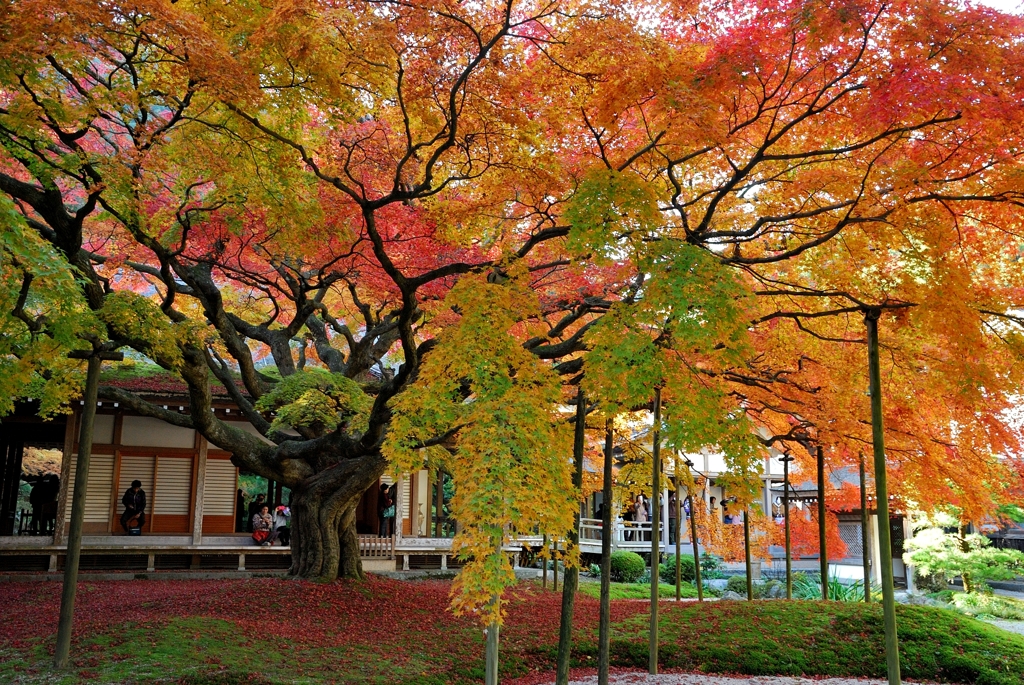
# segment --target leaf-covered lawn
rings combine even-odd
[[[455,685],[482,681],[483,634],[476,624],[447,612],[449,581],[405,582],[372,577],[364,583],[317,584],[277,579],[210,581],[121,581],[83,584],[79,596],[72,671],[58,679],[49,668],[59,602],[59,583],[0,583],[5,619],[0,625],[0,683],[187,683],[191,684],[352,683]],[[663,604],[661,660],[666,668],[760,674],[882,675],[883,671],[881,607],[833,603],[772,601]],[[1024,640],[953,612],[923,607],[899,607],[905,676],[986,685],[1024,685]],[[503,683],[519,676],[521,683],[541,682],[554,665],[561,595],[527,584],[514,589],[501,649]],[[613,603],[615,665],[646,667],[647,605],[634,600]],[[596,661],[597,601],[582,594],[577,600],[575,665],[592,666]]]
[[[610,596],[612,600],[623,599],[650,599],[651,584],[635,583],[618,583],[612,582],[610,586]],[[595,599],[600,598],[600,582],[589,581],[580,583],[579,587],[581,592]],[[675,586],[659,583],[659,592],[662,599],[675,599]],[[684,583],[681,588],[681,597],[685,599],[697,598],[696,588],[692,585]]]

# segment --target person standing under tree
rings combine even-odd
[[[145,523],[145,517],[146,497],[145,493],[141,488],[142,484],[140,480],[133,480],[131,486],[123,495],[122,500],[125,510],[120,519],[121,524],[125,531],[129,532],[133,529],[141,529]]]
[[[634,520],[637,524],[636,540],[641,541],[645,540],[646,536],[642,529],[642,525],[648,521],[648,508],[644,496],[640,494],[638,494],[633,509]]]

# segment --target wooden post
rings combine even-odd
[[[603,474],[603,501],[602,524],[601,586],[599,620],[598,685],[608,685],[610,664],[610,574],[611,570],[612,474],[613,448],[613,420],[609,416],[606,420],[606,429]]]
[[[548,567],[548,560],[547,558],[549,545],[548,540],[548,536],[545,534],[542,541],[542,588],[547,589]]]
[[[695,583],[697,588],[698,598],[698,602],[703,602],[703,591],[701,574],[700,559],[698,548],[699,544],[698,537],[698,532],[696,520],[696,504],[692,491],[688,495],[690,507],[690,526],[692,550],[695,564]],[[693,462],[686,461],[689,480],[692,481],[692,473],[689,472]]]
[[[553,580],[553,591],[558,592],[558,559],[557,561],[558,544],[557,537],[553,542],[552,562]]]
[[[784,466],[784,492],[783,496],[784,516],[785,538],[785,556],[786,578],[786,599],[792,599],[792,576],[791,553],[791,535],[789,501],[789,477],[788,464],[793,458],[787,452],[781,459]]]
[[[90,464],[101,361],[105,359],[120,361],[124,357],[120,352],[74,351],[67,356],[77,359],[88,359],[87,379],[84,397],[85,402],[80,435],[69,533],[54,660],[55,669],[66,669],[69,655],[73,624],[74,605],[76,597],[78,572],[81,550],[81,542],[87,491],[88,476]]]
[[[438,468],[437,472],[435,502],[435,515],[434,528],[435,538],[442,538],[443,499],[443,493],[444,475],[442,470]]]
[[[197,433],[198,446],[198,452],[195,485],[195,501],[193,513],[193,528],[192,545],[202,545],[202,532],[205,498],[205,477],[207,468],[208,442],[203,436]]]
[[[572,623],[575,598],[579,581],[579,567],[575,566],[566,570],[563,587],[558,650],[556,660],[556,685],[567,685],[569,678],[569,671],[571,651]],[[574,462],[573,485],[578,492],[582,489],[584,464],[586,406],[585,395],[580,387],[577,392],[576,422],[574,428],[574,437],[573,458]],[[569,533],[569,543],[578,547],[580,519],[583,513],[578,511],[574,526]]]
[[[819,564],[821,579],[822,601],[828,601],[828,565],[826,531],[825,482],[824,460],[823,449],[820,443],[817,448],[818,511],[819,545]]]
[[[60,487],[54,524],[53,537],[53,543],[56,547],[65,541],[65,528],[67,499],[70,491],[69,485],[71,464],[71,456],[74,450],[75,434],[75,424],[78,414],[74,411],[67,419],[59,480]]]
[[[864,458],[863,451],[859,455],[860,494],[861,512],[862,559],[864,578],[864,603],[870,603],[871,599],[870,547],[869,524],[869,516],[867,506],[867,490]]]
[[[747,597],[748,601],[753,601],[752,559],[751,561],[750,539],[749,509],[745,509],[743,513],[744,519],[744,538],[745,558],[746,580]]]
[[[879,561],[883,594],[883,607],[887,670],[889,685],[900,685],[901,681],[898,639],[896,622],[889,519],[886,466],[878,341],[878,322],[881,312],[877,309],[870,309],[865,312],[868,346],[869,374],[871,398],[872,439],[874,458],[876,509],[879,520]]]
[[[682,500],[679,486],[678,469],[678,459],[677,457],[674,478],[674,486],[676,505],[675,559],[675,597],[677,602],[681,601],[681,528],[683,523],[682,514]]]
[[[652,466],[651,549],[651,597],[649,639],[649,674],[656,675],[658,670],[658,618],[660,554],[661,546],[660,529],[661,497],[660,474],[661,469],[660,450],[661,407],[661,389],[656,386],[654,400]]]

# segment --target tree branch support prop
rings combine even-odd
[[[660,448],[661,408],[661,389],[656,386],[654,397],[652,468],[651,569],[651,598],[649,640],[649,674],[656,675],[658,671],[658,616],[660,551],[661,547],[660,528],[661,509],[660,504],[661,495],[660,474],[661,469]]]
[[[556,671],[556,685],[568,685],[572,639],[572,623],[575,599],[579,581],[579,566],[566,569],[563,587]],[[585,439],[586,403],[584,392],[579,388],[577,395],[576,422],[574,427],[573,464],[573,486],[579,494],[582,488]],[[578,548],[581,511],[577,513],[576,524],[569,534],[569,546]]]
[[[744,521],[744,543],[745,559],[746,581],[747,597],[748,601],[753,601],[753,595],[752,565],[750,543],[750,532],[749,507],[743,511]]]
[[[675,598],[677,602],[681,601],[681,529],[683,521],[682,514],[682,503],[681,492],[679,486],[678,470],[679,466],[677,457],[673,476],[674,484],[676,513],[675,548]]]
[[[688,494],[690,509],[690,527],[692,550],[695,566],[695,583],[697,588],[698,598],[698,602],[704,602],[701,571],[698,539],[698,530],[696,520],[696,506],[693,491]],[[692,474],[690,471],[692,464],[688,459],[686,463],[688,473],[689,481],[693,483]]]
[[[598,685],[609,685],[610,653],[610,583],[611,559],[612,480],[613,442],[613,421],[610,417],[606,421],[606,431],[604,457],[602,494],[603,498],[602,519],[601,585],[599,623],[598,670]]]
[[[87,381],[83,400],[84,404],[80,434],[68,540],[54,660],[54,667],[59,670],[67,667],[70,650],[81,548],[82,531],[89,473],[101,362],[105,360],[121,361],[124,355],[119,352],[75,350],[68,354],[69,358],[87,360]]]
[[[558,541],[556,537],[553,543],[552,561],[553,579],[553,591],[558,592],[558,560],[557,556],[558,548]]]
[[[547,558],[549,546],[548,540],[548,536],[545,534],[542,541],[542,562],[543,566],[542,577],[542,588],[547,589],[548,571],[548,558]]]
[[[821,579],[822,601],[828,601],[828,566],[825,511],[825,479],[823,447],[818,444],[816,453],[817,459],[818,503],[819,561]]]
[[[787,453],[782,458],[784,470],[784,483],[783,506],[784,512],[785,546],[786,588],[786,599],[792,599],[792,569],[791,546],[791,533],[789,499],[789,463],[794,458]]]
[[[877,309],[868,309],[865,313],[865,322],[867,331],[872,423],[872,436],[874,463],[880,553],[879,560],[883,594],[883,613],[884,617],[886,658],[889,685],[900,685],[901,681],[892,568],[892,556],[889,523],[886,465],[878,340],[878,322],[881,311]]]
[[[864,456],[862,451],[859,456],[860,497],[861,513],[862,560],[864,579],[864,603],[871,603],[871,587],[869,529],[869,517],[867,505],[867,489]]]

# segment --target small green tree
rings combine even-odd
[[[904,563],[915,566],[921,574],[927,577],[934,576],[948,581],[958,575],[962,577],[965,592],[970,593],[982,588],[988,580],[1009,580],[1024,572],[1024,553],[1014,550],[993,548],[989,539],[981,535],[967,533],[964,525],[957,526],[954,532],[946,532],[952,529],[938,527],[932,524],[917,531],[912,539],[905,541]]]

